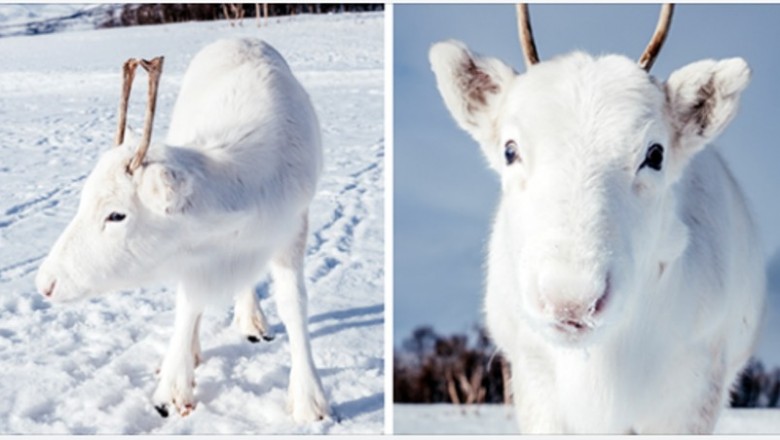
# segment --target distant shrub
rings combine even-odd
[[[484,328],[475,328],[470,336],[459,334],[447,336],[438,334],[430,327],[418,327],[394,352],[393,383],[393,397],[395,403],[453,403],[457,404],[484,403],[510,403],[512,394],[505,387],[510,377],[509,365],[491,342]],[[730,405],[736,408],[766,407],[775,408],[780,407],[780,368],[767,372],[760,361],[752,358],[739,377],[731,392]]]
[[[508,377],[509,372],[507,363],[491,343],[483,329],[475,329],[473,341],[466,335],[443,336],[436,333],[429,327],[422,327],[415,330],[410,338],[404,341],[401,350],[394,353],[394,401],[400,403],[497,403],[508,402],[509,396],[504,390],[504,382]]]
[[[775,408],[780,406],[780,368],[776,368],[770,372],[766,371],[762,363],[752,358],[751,360],[742,372],[739,377],[736,384],[732,390],[730,402],[732,407],[739,408],[764,407]]]

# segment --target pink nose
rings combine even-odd
[[[589,305],[581,303],[572,303],[556,304],[552,306],[552,314],[557,326],[564,330],[571,331],[581,331],[594,327],[595,321],[604,309],[608,299],[609,292],[606,292],[594,302]]]
[[[554,323],[555,327],[568,332],[578,332],[587,330],[596,326],[599,318],[608,305],[610,294],[610,286],[609,273],[599,282],[593,281],[593,277],[577,275],[570,272],[559,272],[555,274],[547,273],[540,277],[540,303],[543,315]]]
[[[38,292],[45,297],[50,298],[53,296],[56,286],[57,282],[56,278],[51,275],[45,268],[39,269],[39,270],[35,280]]]

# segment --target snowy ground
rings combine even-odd
[[[232,28],[222,21],[0,38],[0,214],[0,433],[381,433],[383,429],[384,374],[383,227],[383,94],[383,14],[277,18],[261,29],[246,21],[243,28]],[[327,395],[341,420],[297,426],[286,413],[286,390],[289,372],[288,341],[265,282],[256,289],[278,336],[272,343],[248,344],[231,325],[230,304],[203,317],[201,339],[205,361],[196,371],[198,407],[189,417],[159,418],[149,400],[156,384],[155,372],[172,334],[174,296],[169,285],[113,294],[70,305],[51,305],[35,292],[33,280],[38,264],[75,212],[81,186],[100,153],[112,145],[122,62],[127,58],[166,55],[154,137],[162,140],[184,70],[190,58],[204,45],[220,37],[237,34],[259,36],[280,50],[311,95],[322,125],[326,162],[323,178],[311,211],[307,270],[313,352]],[[144,80],[137,81],[128,121],[133,128],[142,126]]]
[[[20,35],[29,35],[56,32],[94,29],[102,23],[109,21],[115,15],[121,13],[121,5],[103,4],[66,4],[7,4],[0,6],[0,37]]]
[[[519,433],[511,407],[500,405],[480,405],[468,407],[445,404],[433,405],[397,405],[393,406],[394,418],[394,434],[506,434]],[[717,425],[716,434],[761,434],[780,433],[780,409],[730,409],[725,411]]]

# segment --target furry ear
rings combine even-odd
[[[177,169],[158,163],[152,163],[140,169],[138,188],[138,195],[143,204],[158,215],[169,215],[183,212],[189,204],[189,200],[193,192],[191,178],[185,171]]]
[[[690,157],[718,136],[736,114],[741,93],[748,84],[750,77],[750,70],[746,62],[740,58],[733,58],[720,61],[706,60],[690,64],[672,73],[666,84],[666,92],[674,135],[673,145],[684,156]]]
[[[516,75],[513,69],[496,59],[479,57],[472,54],[463,43],[451,40],[437,43],[431,47],[429,54],[430,63],[437,80],[437,86],[448,109],[460,127],[466,131],[484,147],[498,142],[498,134],[496,128],[496,118],[500,99],[504,94],[509,83]]]

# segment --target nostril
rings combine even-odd
[[[591,315],[595,316],[603,312],[609,300],[610,295],[611,291],[610,284],[610,279],[607,275],[604,292],[596,301],[591,308]]]
[[[562,322],[564,323],[563,324],[569,327],[571,327],[577,330],[582,330],[585,326],[584,324],[578,321],[572,320],[566,320]]]
[[[606,293],[600,297],[595,304],[594,309],[594,315],[600,314],[604,309],[607,301],[607,295]]]

